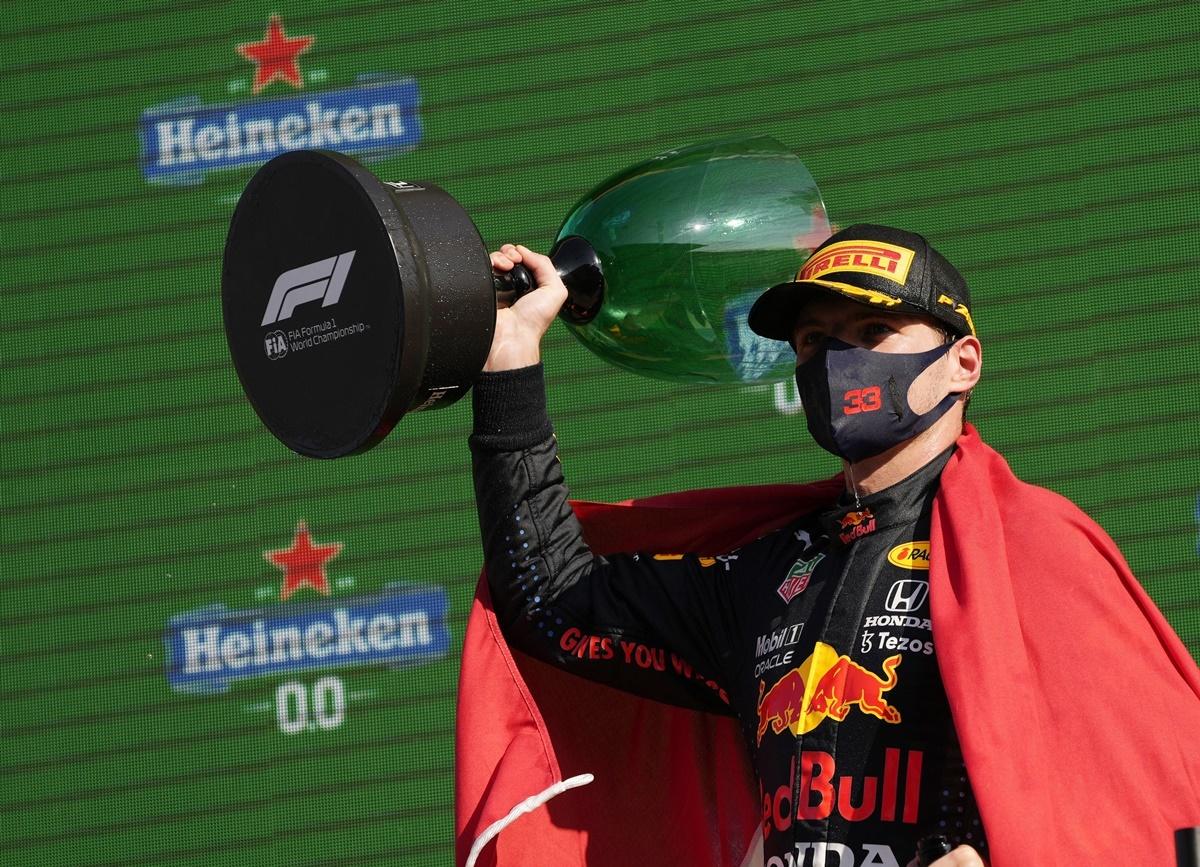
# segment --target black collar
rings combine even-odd
[[[822,527],[832,539],[848,545],[862,537],[883,529],[916,522],[936,491],[940,480],[940,476],[954,449],[952,445],[912,474],[884,489],[858,498],[857,503],[850,492],[843,492],[839,497],[836,507],[821,513],[818,517]]]

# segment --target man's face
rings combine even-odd
[[[792,345],[796,352],[797,367],[807,361],[832,337],[857,347],[888,353],[916,353],[932,349],[944,343],[946,339],[943,332],[933,325],[932,317],[892,312],[858,303],[833,295],[815,295],[801,310],[792,331]]]

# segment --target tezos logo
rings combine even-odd
[[[339,300],[356,251],[353,250],[283,272],[276,280],[271,292],[261,325],[265,326],[290,318],[296,307],[304,303],[320,299],[323,307],[333,306]]]

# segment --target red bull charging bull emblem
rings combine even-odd
[[[859,511],[850,511],[839,519],[840,532],[839,537],[843,544],[849,544],[854,540],[872,533],[876,530],[876,518],[868,507]]]
[[[812,653],[800,666],[788,672],[767,690],[765,682],[760,681],[757,740],[760,744],[768,729],[779,735],[786,730],[797,736],[813,730],[827,717],[844,721],[852,705],[893,725],[901,721],[901,713],[884,699],[883,694],[895,687],[898,682],[896,670],[902,660],[899,654],[888,657],[883,663],[883,677],[856,663],[827,644],[817,641]]]

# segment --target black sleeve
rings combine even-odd
[[[475,426],[471,439],[475,489],[488,578],[498,619],[509,644],[543,661],[624,690],[674,704],[726,714],[732,713],[722,682],[731,665],[735,631],[729,559],[664,553],[594,556],[584,540],[581,527],[571,507],[547,410],[541,365],[511,371],[482,374],[473,391]]]

